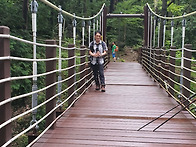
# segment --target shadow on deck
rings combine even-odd
[[[187,147],[196,146],[196,122],[190,115],[185,112],[181,113],[164,125],[155,132],[151,131],[158,125],[177,111],[173,111],[148,126],[141,131],[137,131],[137,129],[154,118],[165,112],[177,104],[172,98],[168,97],[166,93],[146,74],[139,63],[130,62],[124,63],[119,63],[110,63],[105,72],[106,82],[106,92],[95,91],[93,86],[78,100],[73,108],[60,119],[58,120],[56,129],[47,131],[37,143],[32,146],[37,147],[63,147],[67,146],[71,147],[75,147],[116,146],[146,146],[155,147],[170,146]]]

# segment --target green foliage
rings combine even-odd
[[[112,19],[108,19],[107,24],[107,38],[111,44],[114,40],[122,51],[124,46],[131,46],[136,48],[142,45],[143,35],[143,20],[138,18],[114,18]],[[3,26],[8,26],[10,29],[11,35],[30,40],[32,40],[31,19],[31,14],[29,5],[28,3],[27,23],[23,17],[23,1],[19,0],[1,0],[0,3],[0,25]],[[39,5],[37,15],[37,41],[43,44],[45,39],[58,39],[58,27],[57,16],[58,12],[39,1],[37,1]],[[93,1],[86,0],[80,1],[82,0],[53,0],[52,3],[56,5],[61,5],[62,9],[80,16],[88,17],[96,14],[104,2],[108,8],[109,6],[110,0],[91,0]],[[156,4],[153,4],[154,0],[116,0],[113,13],[134,14],[141,14],[144,10],[144,5],[148,2],[153,7],[157,7],[157,13],[160,13],[162,6],[162,0],[156,0]],[[169,15],[173,15],[177,16],[181,15],[185,12],[188,13],[196,10],[196,5],[195,0],[177,0],[169,6],[167,10]],[[32,45],[28,45],[20,42],[11,40],[10,43],[11,56],[26,58],[33,58],[33,50]],[[11,77],[32,75],[32,62],[28,62],[12,60],[11,63]],[[21,80],[12,81],[11,85],[12,93],[12,97],[15,96],[30,92],[32,88],[32,79],[27,79]],[[189,43],[193,44],[193,49],[196,49],[196,19],[195,15],[187,18],[186,31],[186,38],[185,43]],[[70,44],[73,44],[72,33],[72,17],[64,16],[65,21],[64,22],[63,41],[62,46],[66,47]],[[30,108],[31,106],[31,96],[29,96],[12,102],[14,116]],[[181,25],[181,20],[175,21],[174,43],[179,49],[181,46],[181,34],[182,30]],[[30,114],[25,117],[18,119],[15,124],[16,128],[14,134],[26,127],[28,127],[32,116]],[[80,46],[81,34],[81,21],[77,19],[77,34],[76,47]],[[24,146],[27,142],[27,137],[24,135],[15,142],[16,146]],[[41,47],[37,47],[37,58],[45,58],[45,48]],[[38,74],[45,72],[45,62],[38,62]],[[45,77],[38,77],[38,89],[45,87]],[[42,108],[38,109],[37,118],[38,119],[42,118],[45,113],[45,107],[43,106]],[[45,99],[45,92],[40,92],[38,95],[38,104],[42,103]],[[166,46],[169,47],[170,43],[169,39],[170,35],[170,31],[166,31]],[[67,59],[68,55],[66,50],[62,50],[62,57]],[[62,61],[62,68],[66,68],[68,65],[67,61]],[[62,72],[63,79],[68,77],[67,70]],[[39,126],[42,131],[45,126],[44,120]],[[62,94],[62,101],[67,97],[67,93]],[[66,81],[63,85],[62,89],[67,88]],[[177,57],[181,57],[181,52],[177,52]],[[180,60],[176,60],[176,65],[180,65]],[[77,59],[75,63],[79,64],[81,60]],[[167,22],[167,27],[170,28],[170,22]],[[192,73],[192,78],[195,78],[196,74]],[[192,83],[192,91],[196,90]],[[78,55],[79,51],[76,51],[76,55]],[[181,72],[177,68],[177,73]],[[166,1],[170,4],[171,0]],[[196,58],[196,54],[192,55]],[[78,67],[76,71],[80,71]],[[179,86],[175,88],[179,90]],[[76,79],[80,78],[77,75]],[[195,64],[193,68],[195,71]],[[57,57],[58,55],[58,49],[57,51]],[[175,80],[179,82],[179,79]],[[88,35],[84,36],[87,38]]]

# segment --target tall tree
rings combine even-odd
[[[23,0],[23,17],[25,24],[24,25],[24,29],[27,29],[28,27],[28,6],[29,0]]]

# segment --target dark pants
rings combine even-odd
[[[91,63],[92,71],[93,69],[94,79],[97,86],[102,85],[106,86],[105,85],[105,81],[104,72],[104,67],[102,63],[101,65],[99,64],[92,65]]]

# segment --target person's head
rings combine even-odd
[[[100,42],[102,34],[101,31],[96,31],[95,34],[95,40],[97,43]]]
[[[115,43],[116,42],[111,43],[114,45]]]

